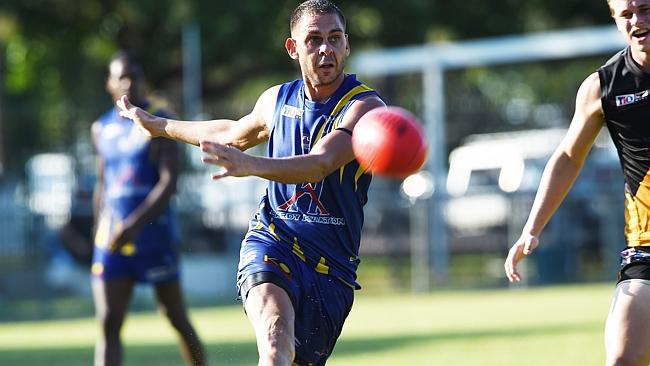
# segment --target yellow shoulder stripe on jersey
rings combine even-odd
[[[331,117],[331,115],[327,117],[325,122],[322,125],[316,136],[316,140],[315,138],[310,148],[314,146],[316,143],[316,142],[320,140],[323,135],[325,129],[328,124]]]
[[[360,164],[355,173],[355,178],[354,180],[355,186],[354,190],[357,191],[358,187],[358,181],[362,175],[366,172],[366,168],[361,165]],[[340,183],[344,182],[343,181],[343,175],[345,167],[346,166],[342,166],[340,169]]]
[[[358,94],[374,90],[364,84],[361,84],[356,87],[352,89],[342,97],[333,110],[330,116],[336,116],[340,111],[352,98]],[[365,170],[360,167],[355,174],[355,192],[357,189],[357,182]],[[332,130],[336,129],[339,124],[342,120],[343,116],[337,116],[332,126]],[[340,167],[340,181],[342,184],[344,173],[345,165]],[[320,131],[318,137],[322,137]]]
[[[327,121],[323,125],[316,136],[316,137],[312,143],[312,147],[321,139],[324,133],[325,128],[328,124],[331,118],[335,117],[352,98],[358,94],[374,90],[363,84],[361,84],[353,88],[342,97],[333,109],[329,116]],[[340,121],[340,116],[335,121],[335,123],[332,128],[332,130],[337,126]]]
[[[333,116],[337,114],[352,98],[358,94],[369,91],[373,90],[364,84],[360,84],[351,90],[342,97],[334,108],[330,115]]]
[[[361,165],[360,164],[356,172],[355,173],[355,181],[354,179],[355,185],[355,192],[358,188],[358,181],[362,175],[366,172],[366,168]]]

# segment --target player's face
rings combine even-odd
[[[138,67],[131,66],[127,61],[120,59],[115,59],[109,66],[109,74],[107,79],[106,88],[115,101],[123,95],[127,95],[132,102],[138,103],[142,97],[142,74]]]
[[[324,14],[315,13],[304,15],[300,21],[294,26],[291,39],[287,40],[287,49],[291,57],[298,60],[304,79],[314,87],[320,87],[340,82],[343,78],[343,69],[350,50],[344,27],[339,17],[335,14]]]
[[[620,32],[625,36],[627,42],[631,47],[633,51],[640,52],[650,52],[650,0],[610,0],[609,4],[612,15]]]

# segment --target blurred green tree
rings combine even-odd
[[[87,137],[91,122],[111,103],[104,90],[105,64],[111,53],[124,46],[135,50],[145,64],[147,76],[152,88],[164,95],[179,112],[182,98],[182,53],[181,30],[188,22],[197,22],[201,30],[204,110],[211,115],[236,117],[249,110],[258,94],[269,85],[297,75],[297,69],[287,57],[283,45],[288,33],[289,12],[299,1],[277,0],[218,1],[205,0],[4,0],[0,4],[0,156],[10,171],[20,173],[27,157],[38,151],[65,151],[78,139]],[[587,0],[503,0],[492,2],[473,0],[458,2],[441,0],[363,1],[341,0],[339,4],[348,16],[348,29],[353,49],[420,44],[425,42],[448,41],[610,23],[606,0],[595,5]]]

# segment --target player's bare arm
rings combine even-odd
[[[314,145],[309,154],[284,158],[280,159],[254,156],[244,154],[230,147],[205,141],[201,143],[202,149],[206,154],[202,160],[206,163],[221,166],[223,171],[213,174],[213,180],[229,176],[256,176],[275,181],[286,183],[317,182],[322,180],[333,171],[354,159],[350,134],[343,130],[337,129],[328,134]],[[384,102],[376,96],[371,96],[354,102],[346,113],[338,127],[352,131],[359,118],[368,111],[375,108],[385,106]]]
[[[511,248],[504,264],[506,275],[511,282],[521,280],[517,267],[518,262],[526,256],[532,253],[539,243],[539,236],[543,229],[562,202],[575,181],[594,142],[603,124],[603,115],[600,98],[600,81],[597,73],[593,73],[584,80],[577,93],[575,112],[566,135],[547,163],[532,207],[527,221],[520,237]]]
[[[93,192],[93,217],[97,220],[99,216],[101,210],[101,206],[102,198],[104,187],[104,167],[103,160],[99,157],[97,145],[97,137],[101,128],[100,124],[97,120],[92,124],[91,131],[91,139],[93,150],[95,154],[96,158],[96,170],[97,174],[95,186]],[[93,229],[93,235],[95,234]]]
[[[167,208],[172,197],[176,190],[176,185],[180,167],[180,158],[177,144],[171,140],[163,139],[159,139],[152,142],[156,145],[155,152],[150,158],[157,163],[158,168],[159,180],[146,197],[125,219],[122,225],[116,231],[109,246],[115,251],[128,242],[134,240],[146,224],[152,221],[157,217]]]
[[[152,137],[162,137],[198,146],[200,141],[205,140],[233,146],[243,150],[267,140],[269,133],[267,125],[273,115],[273,106],[279,87],[275,86],[265,91],[259,98],[252,112],[238,120],[221,119],[206,121],[183,121],[155,116],[138,107],[132,105],[125,95],[116,102],[120,110],[120,115],[133,120],[148,135]]]

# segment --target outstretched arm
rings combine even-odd
[[[267,140],[269,135],[268,124],[273,116],[275,103],[279,87],[275,86],[265,91],[259,98],[252,112],[238,120],[221,119],[208,121],[183,121],[155,116],[138,107],[132,105],[125,95],[116,102],[122,116],[131,119],[151,137],[162,137],[175,140],[194,145],[199,145],[200,140],[208,140],[236,147],[242,151]]]
[[[562,202],[568,193],[580,171],[587,156],[603,124],[603,117],[600,96],[600,82],[597,72],[587,77],[580,87],[577,94],[575,112],[568,131],[566,135],[547,163],[527,221],[522,231],[522,235],[515,243],[510,250],[504,265],[506,274],[510,281],[520,281],[521,277],[517,269],[517,263],[526,256],[531,254],[538,244],[538,238],[543,229]]]
[[[203,158],[203,162],[223,167],[222,171],[211,176],[215,179],[230,176],[256,176],[275,181],[286,183],[319,182],[332,172],[355,158],[352,150],[351,137],[348,133],[340,130],[334,130],[317,142],[308,154],[283,158],[270,158],[254,156],[245,154],[224,144],[207,141],[201,141],[201,148],[205,154]],[[339,126],[352,131],[360,117],[370,110],[378,107],[385,106],[384,102],[376,96],[371,96],[354,102],[348,110]]]

